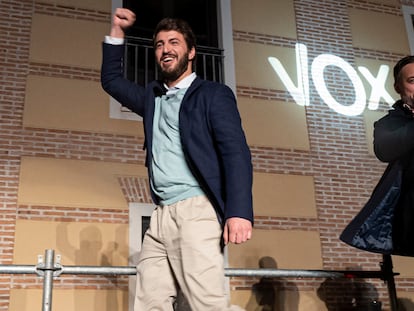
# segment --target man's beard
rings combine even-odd
[[[174,81],[176,80],[187,70],[189,62],[188,57],[189,57],[189,53],[185,53],[182,57],[183,58],[179,59],[177,64],[173,69],[169,70],[163,70],[159,63],[157,63],[162,79],[166,81]]]
[[[408,106],[412,109],[414,109],[414,97],[412,96],[402,96],[402,98],[403,104]]]
[[[411,96],[402,96],[402,106],[404,111],[409,114],[414,118],[414,98]]]

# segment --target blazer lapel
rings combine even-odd
[[[189,140],[190,136],[192,132],[192,112],[196,104],[192,98],[193,93],[199,88],[203,81],[203,80],[197,77],[190,86],[183,98],[180,109],[179,115],[180,133],[181,139],[183,144],[186,145]]]

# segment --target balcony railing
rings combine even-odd
[[[132,37],[127,37],[126,42],[125,61],[124,65],[126,78],[137,83],[144,85],[156,79],[158,79],[159,75],[156,63],[155,61],[152,40],[148,39]],[[199,77],[208,80],[224,83],[223,70],[223,51],[220,49],[202,46],[198,46],[195,67],[195,71]]]

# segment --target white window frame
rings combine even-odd
[[[224,83],[231,88],[235,95],[236,93],[236,86],[235,63],[234,55],[233,32],[232,21],[231,4],[231,0],[218,0],[218,12],[219,40],[221,47],[224,51]]]
[[[112,119],[130,120],[135,121],[142,121],[142,118],[136,114],[125,108],[117,101],[114,98],[110,97],[109,102],[109,117]],[[112,16],[116,9],[117,8],[123,7],[123,0],[112,0],[112,4],[111,9],[112,7],[111,22],[112,20]]]
[[[236,95],[235,63],[234,60],[233,31],[232,25],[231,4],[231,0],[217,0],[218,8],[219,40],[220,47],[224,50],[224,81],[232,90]],[[114,98],[110,97],[109,104],[109,117],[113,119],[117,119],[137,121],[142,121],[141,117],[125,108],[117,101]],[[112,14],[114,13],[115,9],[123,6],[123,0],[112,0]]]
[[[413,55],[414,53],[414,27],[413,23],[414,13],[414,7],[412,6],[402,5],[402,10],[404,18],[409,45],[411,54]]]
[[[155,204],[145,203],[130,203],[129,206],[129,258],[128,262],[129,266],[137,266],[137,261],[142,244],[142,217],[150,217],[152,213],[155,208]],[[129,276],[129,288],[128,292],[129,300],[129,306],[128,310],[133,311],[136,283],[136,276]]]

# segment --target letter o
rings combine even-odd
[[[366,103],[366,95],[363,84],[358,75],[351,65],[341,58],[330,54],[321,54],[314,59],[311,69],[314,84],[322,100],[331,108],[338,113],[349,116],[355,116],[360,114],[364,111]],[[324,78],[324,69],[328,66],[334,66],[338,67],[344,71],[352,82],[355,92],[355,99],[354,104],[346,106],[341,104],[334,99],[327,88]]]

